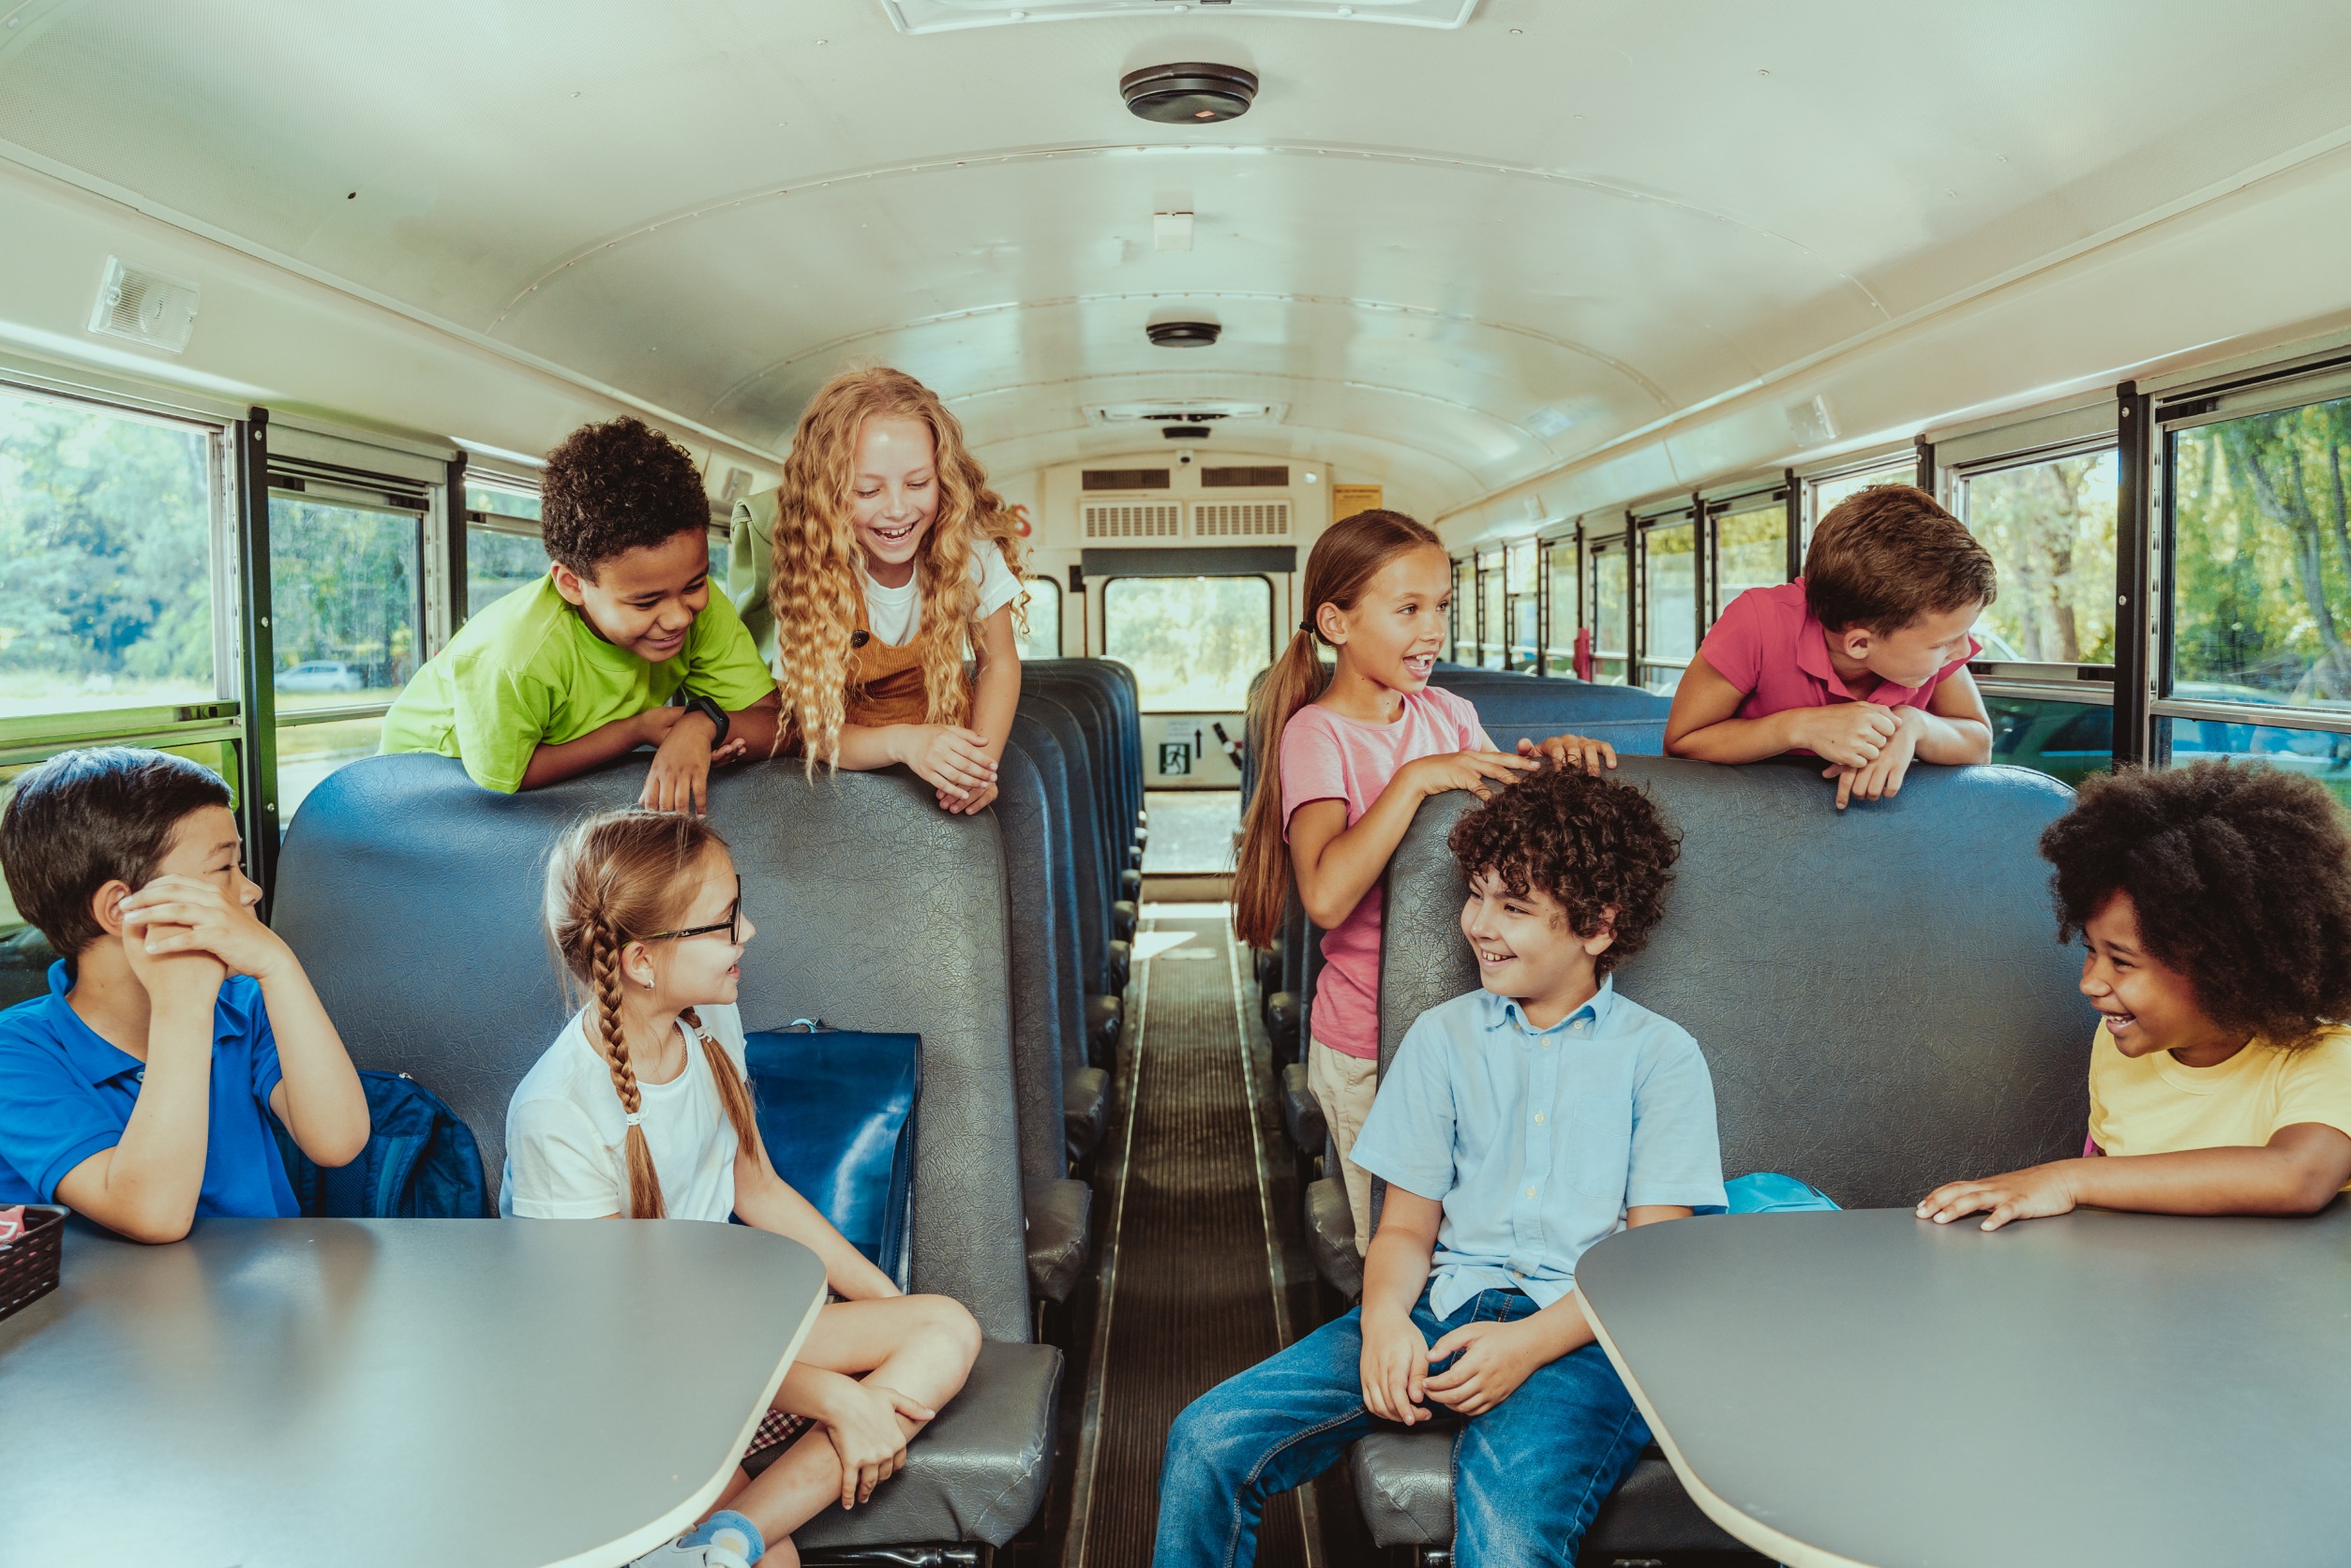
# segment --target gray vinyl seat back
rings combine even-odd
[[[902,771],[804,776],[796,762],[758,762],[719,770],[711,780],[710,813],[742,874],[745,911],[759,931],[745,957],[739,1006],[746,1031],[779,1028],[808,1017],[843,1028],[920,1033],[923,1083],[914,1173],[912,1287],[962,1300],[993,1339],[1026,1341],[1028,1319],[1011,1048],[1005,860],[997,820],[940,813],[929,785]],[[406,754],[367,759],[334,772],[308,796],[284,839],[272,921],[300,958],[359,1066],[407,1072],[448,1101],[479,1141],[490,1180],[499,1180],[510,1095],[570,1016],[539,911],[545,866],[551,844],[583,814],[636,803],[645,762],[636,757],[546,789],[508,797],[478,789],[454,759]]]
[[[1102,836],[1099,828],[1100,799],[1091,784],[1092,747],[1078,718],[1056,697],[1025,689],[1016,712],[1039,723],[1057,744],[1064,760],[1071,827],[1072,870],[1078,906],[1078,920],[1084,966],[1081,978],[1089,991],[1109,993],[1110,898],[1105,889],[1114,885],[1103,870]]]
[[[1945,1180],[2005,1171],[2080,1152],[2086,1118],[2086,1071],[2095,1016],[2077,991],[2078,956],[2057,944],[2038,834],[2071,804],[2072,791],[2042,774],[2014,768],[1914,769],[1899,797],[1835,812],[1830,788],[1802,763],[1728,768],[1680,759],[1627,758],[1616,777],[1647,788],[1684,840],[1669,910],[1645,948],[1616,973],[1623,993],[1688,1028],[1705,1053],[1715,1083],[1726,1173],[1777,1170],[1813,1183],[1845,1207],[1908,1206]],[[1382,1068],[1420,1012],[1479,984],[1458,925],[1465,890],[1445,836],[1475,800],[1452,794],[1427,802],[1390,863],[1382,960]]]
[[[1001,836],[1010,913],[1006,934],[1009,950],[1014,1078],[1023,1178],[1029,1182],[1052,1181],[1066,1176],[1064,1110],[1064,1056],[1059,1003],[1064,987],[1060,978],[1056,926],[1062,917],[1053,898],[1052,869],[1056,845],[1053,817],[1067,809],[1055,799],[1037,764],[1016,744],[1008,744],[998,764],[998,796],[993,808]]]
[[[1051,999],[1056,1018],[1055,1037],[1061,1049],[1064,1077],[1088,1066],[1085,1035],[1085,960],[1080,932],[1075,843],[1071,829],[1070,798],[1073,786],[1063,751],[1048,728],[1030,713],[1016,713],[1008,750],[1018,749],[1035,769],[1046,799],[1047,853],[1040,894],[1046,911],[1041,924],[1052,955]],[[1013,882],[1014,923],[1021,919],[1022,883]]]
[[[1111,699],[1089,679],[1045,670],[1024,671],[1024,691],[1034,691],[1063,705],[1082,725],[1087,740],[1089,766],[1086,781],[1096,800],[1094,817],[1106,874],[1105,900],[1117,899],[1118,873],[1127,863],[1126,849],[1132,842],[1132,814],[1122,810],[1125,794],[1119,748],[1119,727]]]
[[[1486,671],[1460,672],[1446,679],[1443,670],[1431,680],[1473,703],[1489,736],[1500,750],[1514,750],[1520,739],[1540,740],[1566,730],[1610,742],[1620,754],[1662,755],[1665,721],[1670,709],[1670,698],[1640,688]]]
[[[1097,658],[1063,659],[1033,662],[1024,666],[1050,679],[1071,679],[1083,683],[1108,707],[1106,746],[1112,767],[1110,776],[1120,813],[1116,820],[1122,834],[1132,825],[1143,803],[1143,768],[1138,685],[1131,668],[1116,661]]]

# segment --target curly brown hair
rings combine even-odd
[[[1997,571],[1990,553],[1957,518],[1916,486],[1890,484],[1871,486],[1838,503],[1819,521],[1807,552],[1804,575],[1808,609],[1831,632],[1859,627],[1888,635],[1929,614],[1946,613],[1973,605],[1987,606],[1997,599]]]
[[[2190,980],[2199,1008],[2216,1023],[2286,1046],[2307,1043],[2324,1024],[2351,1019],[2351,825],[2327,789],[2314,780],[2263,766],[2208,759],[2182,769],[2134,769],[2087,781],[2074,808],[2043,831],[2039,851],[2055,868],[2051,881],[2061,941],[2070,943],[2116,891],[2131,897],[2146,953]]]
[[[634,417],[623,417],[577,428],[549,454],[543,477],[543,534],[548,558],[592,581],[599,566],[633,548],[657,546],[685,531],[708,531],[711,522],[710,505],[696,462],[682,447]]]
[[[1681,842],[1644,788],[1589,776],[1579,769],[1546,767],[1501,791],[1457,822],[1446,842],[1466,878],[1491,871],[1513,894],[1548,893],[1563,906],[1570,929],[1580,936],[1611,928],[1615,940],[1595,962],[1603,975],[1640,950],[1664,912]]]

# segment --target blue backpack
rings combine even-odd
[[[371,1134],[360,1156],[343,1168],[321,1168],[303,1154],[273,1116],[273,1126],[301,1214],[312,1217],[492,1217],[482,1160],[472,1132],[439,1098],[404,1074],[363,1068],[358,1074],[370,1109]]]
[[[839,1030],[803,1021],[799,1027],[747,1035],[745,1059],[761,1138],[777,1174],[824,1215],[859,1250],[905,1288],[908,1279],[912,1171],[921,1085],[920,1035]]]
[[[1740,1176],[1726,1182],[1729,1214],[1745,1214],[1836,1210],[1840,1207],[1812,1186],[1791,1176],[1765,1172]]]

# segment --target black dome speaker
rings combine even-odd
[[[1213,321],[1178,321],[1155,322],[1146,325],[1146,335],[1153,345],[1166,347],[1190,348],[1210,346],[1217,342],[1220,334],[1220,324]]]
[[[1212,434],[1209,426],[1203,425],[1170,425],[1161,427],[1162,436],[1170,440],[1205,440]]]
[[[1256,74],[1243,67],[1205,63],[1182,63],[1146,67],[1125,75],[1120,82],[1120,92],[1132,114],[1145,119],[1167,124],[1205,124],[1235,119],[1249,111],[1260,84]]]

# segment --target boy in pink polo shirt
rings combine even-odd
[[[1677,689],[1665,733],[1668,754],[1740,764],[1789,753],[1810,754],[1828,761],[1822,776],[1837,781],[1836,806],[1896,794],[1913,760],[1959,766],[1989,761],[1989,717],[1965,665],[1981,647],[1969,631],[1997,591],[1991,556],[1958,520],[1915,486],[1888,485],[1870,487],[1837,505],[1820,522],[1807,553],[1804,576],[1789,585],[1746,590],[1716,620]]]

